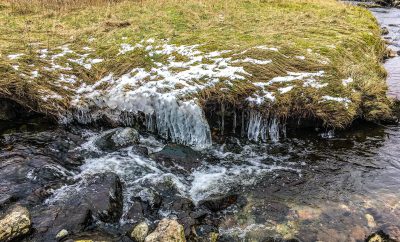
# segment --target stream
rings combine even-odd
[[[223,142],[216,142],[209,148],[197,151],[181,145],[171,144],[156,136],[148,133],[133,134],[130,128],[102,129],[71,127],[65,130],[39,119],[25,124],[14,123],[4,132],[0,147],[0,156],[4,162],[0,165],[1,187],[0,208],[5,208],[16,201],[31,208],[35,231],[26,241],[52,241],[59,230],[65,227],[70,231],[79,231],[72,234],[74,239],[93,239],[97,241],[130,241],[126,234],[133,225],[141,220],[145,220],[154,228],[156,222],[165,217],[177,219],[184,227],[189,241],[206,241],[208,232],[218,232],[220,241],[363,241],[370,235],[379,231],[395,241],[400,241],[400,126],[359,123],[345,131],[303,129],[289,134],[278,142],[258,143],[228,136]],[[389,48],[400,52],[400,9],[375,8],[371,10],[383,26],[388,28],[389,34],[383,37],[391,41]],[[114,203],[122,207],[120,215],[97,213],[92,214],[99,219],[81,231],[82,221],[87,219],[86,212],[94,201],[103,206],[110,194],[112,200],[118,200],[112,193],[119,189],[119,178],[121,182],[122,204]],[[384,62],[388,73],[389,95],[400,99],[400,56]],[[132,143],[125,138],[136,136],[138,140]],[[205,240],[194,240],[193,233]],[[108,184],[112,184],[113,189],[104,188]],[[119,140],[109,138],[114,134]]]

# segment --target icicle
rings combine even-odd
[[[268,122],[264,119],[263,118],[261,125],[260,136],[261,134],[261,140],[264,142],[266,142],[268,138]]]
[[[145,114],[145,117],[146,127],[148,131],[153,132],[155,131],[154,126],[153,115],[151,114]]]
[[[245,133],[245,114],[244,110],[242,110],[241,119],[241,137],[244,137]]]
[[[286,123],[283,123],[282,128],[281,127],[284,139],[288,138],[287,137],[287,134]]]
[[[274,117],[270,118],[266,118],[259,112],[254,110],[250,110],[248,116],[248,121],[247,138],[252,141],[258,142],[260,139],[262,142],[266,142],[269,139],[274,142],[279,141],[280,135],[280,127],[279,120]],[[281,132],[286,132],[286,127],[284,126],[284,130]]]
[[[233,116],[233,134],[237,133],[236,132],[237,122],[236,118],[237,119],[236,109],[234,109]]]
[[[269,129],[269,134],[271,141],[275,142],[279,141],[279,123],[277,119],[278,118],[273,118],[270,120]]]
[[[248,139],[254,141],[258,141],[261,129],[262,117],[260,113],[256,111],[252,110],[249,113],[248,132]]]
[[[224,135],[225,119],[224,120],[225,114],[225,107],[223,103],[221,103],[221,125],[220,129],[222,137]]]

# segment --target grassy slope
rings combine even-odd
[[[274,77],[287,75],[287,71],[302,72],[314,72],[322,70],[326,72],[323,82],[330,84],[324,89],[304,88],[300,85],[291,92],[277,96],[277,101],[260,108],[272,112],[281,117],[295,116],[310,116],[320,118],[328,125],[339,127],[347,126],[358,115],[370,120],[386,119],[390,114],[389,101],[386,96],[385,72],[380,63],[385,48],[380,38],[380,29],[373,17],[367,10],[342,4],[334,0],[192,0],[166,0],[162,1],[148,0],[139,2],[125,1],[114,4],[98,3],[73,9],[70,5],[60,6],[47,6],[0,3],[0,96],[12,98],[41,111],[56,115],[59,109],[68,108],[71,93],[51,83],[60,75],[56,72],[47,72],[42,68],[47,65],[37,54],[37,49],[46,48],[57,53],[57,47],[67,43],[75,50],[87,45],[95,50],[95,54],[106,60],[89,71],[76,65],[69,71],[88,83],[93,83],[110,72],[122,74],[135,67],[151,67],[153,61],[138,51],[122,56],[116,56],[125,37],[133,44],[147,38],[168,39],[174,44],[203,44],[200,48],[205,51],[222,50],[233,50],[238,53],[254,46],[265,45],[279,48],[280,52],[252,51],[249,55],[254,58],[273,60],[269,66],[244,66],[251,75],[249,82],[238,83],[228,92],[221,92],[222,86],[218,85],[199,94],[203,102],[224,101],[241,106],[245,97],[249,96],[256,88],[250,82],[264,82]],[[352,102],[347,108],[339,102],[320,102],[323,95],[350,98]],[[63,95],[63,99],[50,102],[42,100],[42,95],[50,90]],[[27,74],[39,69],[42,78],[34,80],[21,77],[21,72]],[[26,53],[20,59],[10,60],[7,55],[15,53]],[[342,86],[342,80],[351,77],[355,80],[348,87]],[[283,85],[277,84],[268,88],[272,91]],[[294,56],[305,56],[307,60],[301,61]],[[12,65],[19,65],[19,70],[13,70]]]

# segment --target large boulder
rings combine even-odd
[[[31,225],[31,221],[29,211],[24,207],[18,206],[14,206],[0,221],[0,241],[10,241],[18,237],[25,235],[30,231]]]
[[[145,242],[158,242],[162,241],[165,242],[186,242],[183,226],[179,224],[176,220],[168,219],[162,219],[158,224],[155,230],[150,234],[146,237]]]
[[[139,134],[135,129],[127,127],[128,128],[117,128],[109,131],[102,135],[95,141],[95,145],[100,149],[106,151],[113,151],[117,149],[124,148],[134,145],[139,143]]]

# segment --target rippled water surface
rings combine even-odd
[[[393,8],[389,9],[375,8],[371,10],[376,17],[380,23],[382,27],[386,27],[389,31],[389,33],[383,37],[389,42],[389,48],[396,52],[400,52],[400,9]],[[393,96],[399,99],[400,97],[400,57],[396,57],[386,61],[385,67],[388,71],[388,77],[387,81],[389,85],[389,95]]]

